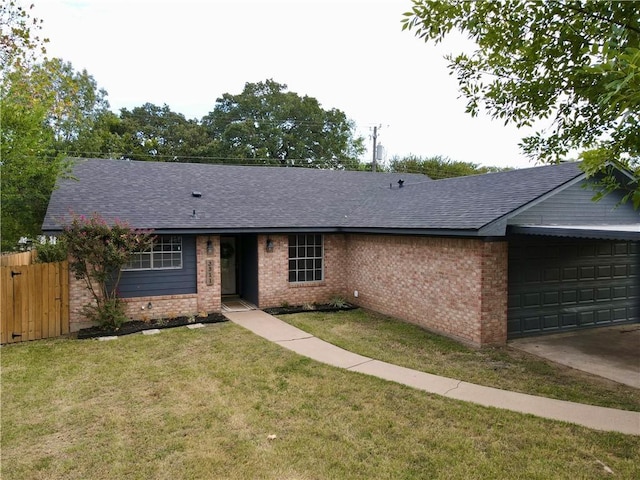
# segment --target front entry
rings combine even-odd
[[[257,235],[242,235],[233,237],[220,237],[221,289],[222,296],[238,296],[256,305],[258,304]]]
[[[221,291],[222,295],[234,295],[238,294],[236,264],[236,237],[221,237],[220,242],[221,281]]]

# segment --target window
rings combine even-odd
[[[123,268],[123,270],[137,270],[160,269],[177,269],[182,268],[182,237],[178,236],[158,236],[155,240],[151,249],[144,251],[134,253],[127,264]]]
[[[323,239],[322,235],[289,235],[289,282],[306,282],[319,281],[323,280]]]

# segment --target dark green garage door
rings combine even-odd
[[[523,237],[511,237],[509,244],[508,337],[513,338],[521,336],[622,323],[640,322],[640,255],[638,242],[577,239],[568,239],[557,237]]]

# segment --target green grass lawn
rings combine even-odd
[[[194,330],[183,328],[164,330],[157,336],[131,335],[109,342],[64,339],[39,341],[1,347],[1,479],[23,479],[436,479],[507,478],[512,479],[607,478],[603,464],[612,470],[616,479],[640,477],[640,437],[594,431],[586,428],[447,399],[382,380],[320,364],[272,344],[229,322]]]
[[[281,319],[317,337],[346,349],[362,355],[414,369],[482,385],[564,400],[622,409],[640,411],[640,390],[550,362],[509,347],[489,348],[480,350],[469,348],[448,338],[432,334],[421,328],[380,314],[360,309],[333,313],[318,312],[283,315]]]

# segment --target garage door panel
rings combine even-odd
[[[619,242],[613,241],[544,237],[530,238],[522,237],[510,243],[509,260],[508,335],[512,337],[549,331],[558,331],[617,323],[639,322],[640,286],[639,270],[640,256],[637,242]]]
[[[575,267],[566,267],[562,269],[563,274],[562,276],[562,280],[568,280],[566,281],[577,280],[578,278],[578,269]]]

